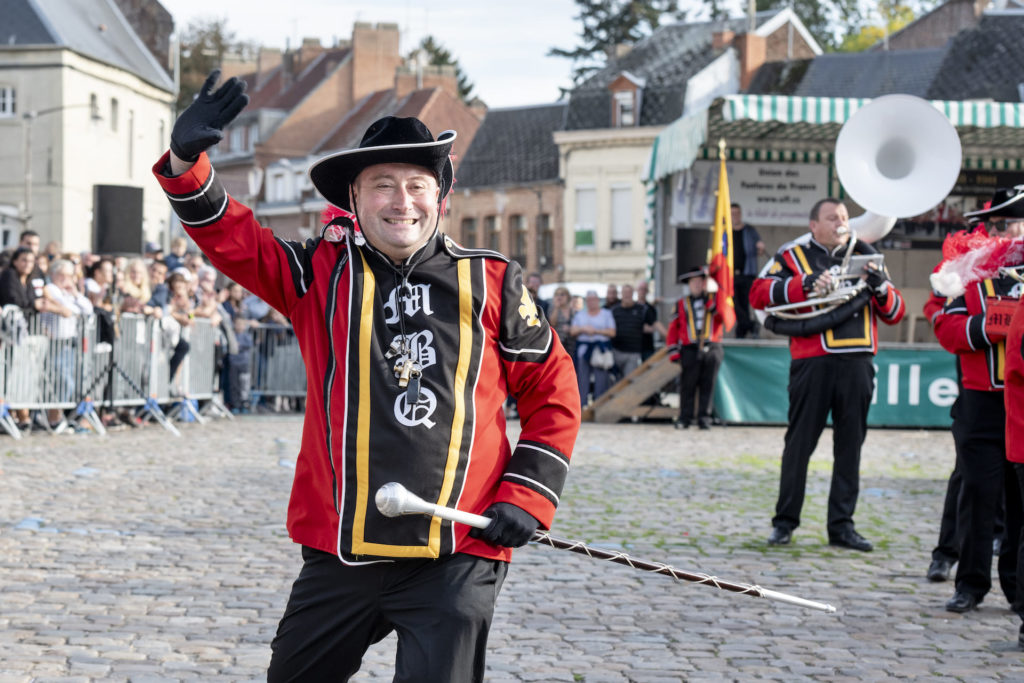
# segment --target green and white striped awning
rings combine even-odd
[[[790,124],[795,123],[843,123],[872,99],[779,96],[769,95],[730,95],[725,97],[722,113],[724,121],[736,121],[745,119],[757,121],[773,121]],[[1024,128],[1024,103],[983,102],[975,101],[949,101],[931,100],[931,104],[945,115],[955,126],[984,128],[1005,127]]]

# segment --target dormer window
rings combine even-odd
[[[613,94],[615,108],[614,115],[615,127],[629,127],[635,125],[635,93],[628,91],[620,91]]]
[[[631,127],[639,125],[641,109],[643,88],[645,84],[645,80],[624,71],[610,83],[608,87],[612,94],[612,127]]]

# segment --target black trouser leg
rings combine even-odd
[[[997,518],[1003,521],[1003,537],[998,558],[997,571],[1001,588],[1011,606],[1016,605],[1019,593],[1017,577],[1020,545],[1020,536],[1024,513],[1021,492],[1018,484],[1015,464],[1004,460],[1004,503],[1001,514],[997,514]],[[995,525],[994,534],[1000,531]]]
[[[752,318],[749,302],[750,289],[756,277],[745,275],[734,275],[734,302],[736,318],[736,338],[743,338],[755,329],[755,323]]]
[[[957,561],[959,554],[959,548],[956,537],[957,525],[957,503],[961,486],[961,474],[958,466],[955,466],[949,478],[945,495],[937,545],[932,552],[932,559],[953,562]]]
[[[793,359],[790,367],[788,424],[781,464],[779,494],[772,524],[791,530],[799,526],[801,509],[804,501],[808,463],[823,430],[829,413],[832,381],[827,371],[826,358]]]
[[[1005,413],[1002,393],[964,389],[952,430],[957,450],[958,465],[962,475],[962,484],[958,504],[957,530],[960,550],[960,554],[956,577],[956,590],[968,593],[979,599],[983,598],[991,588],[991,568],[993,552],[994,523],[1003,494],[1005,462]]]
[[[394,681],[428,683],[445,682],[468,683],[484,680],[485,650],[494,604],[508,568],[506,563],[457,553],[437,560],[400,560],[392,563],[346,566],[334,555],[303,547],[305,563],[295,583],[273,643],[267,682],[298,681],[346,681],[358,670],[367,648],[394,630],[399,634]]]
[[[699,395],[698,402],[698,420],[705,422],[710,422],[712,415],[714,390],[717,373],[724,357],[724,351],[721,345],[713,343],[709,345],[705,352],[700,359],[699,377],[697,383]]]
[[[1017,544],[1016,587],[1015,599],[1011,605],[1013,610],[1024,620],[1024,463],[1015,462],[1010,464],[1014,474],[1013,482],[1017,489],[1017,494],[1020,504],[1014,513],[1010,513],[1010,509],[1008,505],[1006,518],[1009,523],[1016,516],[1014,522],[1019,528]]]
[[[172,355],[169,361],[169,378],[173,381],[177,370],[190,348],[190,343],[181,338],[174,349]]]
[[[691,424],[694,419],[694,405],[695,395],[701,370],[698,351],[696,345],[689,345],[683,347],[680,353],[681,372],[680,379],[680,406],[679,421],[684,424]]]
[[[830,538],[837,536],[854,525],[853,518],[859,494],[859,469],[861,448],[867,432],[867,416],[873,391],[874,370],[871,358],[858,358],[832,365],[842,368],[841,374],[833,386],[832,408],[833,430],[833,454],[834,458],[827,514],[827,528]]]

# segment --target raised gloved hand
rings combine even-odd
[[[884,271],[876,267],[865,266],[864,270],[865,276],[865,281],[870,290],[874,293],[876,297],[882,297],[887,293],[889,281]]]
[[[538,520],[524,510],[510,503],[496,502],[484,511],[483,515],[494,520],[484,529],[471,529],[470,535],[493,545],[507,547],[520,547],[527,544],[540,524]]]
[[[213,89],[222,72],[216,68],[208,76],[195,100],[178,118],[172,130],[170,144],[171,151],[182,160],[189,162],[195,162],[202,152],[219,142],[223,137],[223,128],[235,118],[249,102],[248,96],[244,94],[246,83],[234,77],[230,78],[214,93]]]

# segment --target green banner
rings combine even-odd
[[[876,385],[868,420],[870,426],[915,427],[948,427],[951,422],[948,412],[958,393],[954,357],[937,345],[918,345],[894,346],[880,349],[875,359]],[[728,422],[785,424],[788,420],[788,383],[790,359],[788,346],[768,343],[733,345],[726,343],[724,361],[717,379],[715,395],[715,409],[718,416]]]

